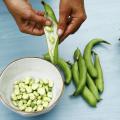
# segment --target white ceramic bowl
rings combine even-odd
[[[23,59],[19,59],[15,61],[14,61],[7,66],[3,71],[0,76],[0,97],[2,102],[9,108],[13,111],[21,115],[26,116],[34,116],[42,114],[47,112],[51,110],[57,103],[63,92],[64,85],[63,82],[62,77],[60,73],[56,67],[47,61],[44,60],[39,58],[21,58]],[[13,88],[13,84],[15,80],[20,80],[18,79],[22,78],[27,76],[31,76],[40,78],[47,79],[54,81],[53,94],[53,98],[50,103],[48,107],[49,108],[47,108],[40,112],[29,112],[29,113],[21,111],[15,108],[11,102],[11,96],[10,98]]]

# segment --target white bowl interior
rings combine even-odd
[[[42,59],[38,58],[24,58],[15,61],[8,65],[6,69],[5,69],[1,75],[0,80],[0,91],[1,97],[4,99],[3,103],[4,102],[8,104],[13,107],[14,107],[12,103],[11,102],[11,95],[13,88],[13,84],[15,80],[20,80],[22,78],[29,76],[31,76],[35,78],[47,79],[53,81],[54,81],[53,94],[53,98],[50,103],[48,108],[49,109],[50,109],[49,106],[50,107],[57,102],[58,98],[60,97],[63,89],[63,81],[61,76],[59,72],[55,66],[48,62]]]

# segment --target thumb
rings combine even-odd
[[[67,21],[69,14],[68,16],[68,11],[63,9],[61,10],[60,8],[60,13],[59,14],[60,18],[59,18],[58,31],[58,36],[60,37],[64,32],[67,26]]]

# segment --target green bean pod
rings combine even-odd
[[[53,10],[50,5],[44,2],[44,1],[40,2],[43,4],[45,11],[45,17],[51,20],[52,21],[52,25],[50,26],[44,26],[44,30],[46,37],[48,46],[49,56],[50,54],[50,59],[53,64],[57,64],[58,56],[59,58],[58,51],[58,46],[59,40],[57,32],[57,20]]]
[[[80,57],[78,61],[78,65],[80,70],[79,73],[79,83],[73,95],[73,96],[77,96],[81,93],[84,88],[86,84],[86,79],[87,71],[84,59],[81,57]]]
[[[95,39],[92,39],[86,46],[84,52],[84,58],[86,65],[88,71],[91,77],[96,78],[97,78],[98,74],[97,76],[97,72],[96,67],[95,69],[93,62],[92,64],[91,52],[92,48],[96,45],[100,43],[104,43],[111,44],[106,41],[98,38]]]
[[[72,66],[72,73],[74,84],[77,86],[79,83],[79,75],[78,62],[76,60]]]
[[[64,62],[66,61],[61,58],[59,58],[57,62],[57,64],[63,71],[65,78],[65,84],[68,85],[71,83],[72,75],[72,74],[71,70],[69,66],[66,62]],[[44,59],[50,61],[50,58],[48,54],[45,54],[44,57]]]
[[[95,67],[97,71],[98,75],[99,76],[95,79],[95,83],[97,87],[99,92],[102,93],[104,90],[104,85],[103,74],[102,69],[99,58],[98,54],[95,53]]]
[[[57,23],[57,19],[53,10],[50,5],[43,1],[41,1],[41,2],[44,7],[46,16],[50,17],[53,21]]]
[[[93,107],[96,107],[97,101],[95,97],[92,93],[88,88],[89,87],[85,86],[82,92],[82,95],[83,97],[89,104],[90,105]]]
[[[79,48],[77,48],[74,53],[74,56],[73,57],[75,61],[78,61],[79,57],[82,56]]]
[[[88,73],[87,74],[87,85],[89,89],[93,94],[96,98],[98,102],[99,101],[101,100],[101,99],[97,88],[94,82]]]
[[[95,97],[92,93],[87,86],[85,86],[81,94],[82,94],[82,96],[86,101],[88,104],[94,107],[96,106],[97,102],[96,98]],[[79,75],[78,64],[76,60],[75,62],[72,66],[72,67],[73,81],[76,87],[79,85]]]

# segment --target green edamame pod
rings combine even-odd
[[[58,66],[63,70],[65,77],[65,84],[68,85],[71,83],[72,74],[71,70],[69,66],[66,62],[66,61],[61,58],[59,58],[58,61]]]
[[[86,79],[87,71],[84,59],[81,57],[80,57],[78,61],[78,65],[80,70],[79,73],[79,83],[73,95],[74,96],[76,96],[80,94],[84,88],[86,84]]]
[[[92,93],[88,88],[89,87],[85,86],[82,92],[82,96],[89,104],[90,105],[93,107],[96,107],[97,101],[95,97]]]
[[[92,64],[91,51],[92,49],[96,44],[103,43],[111,44],[106,41],[98,38],[95,39],[92,39],[86,46],[84,52],[84,57],[86,65],[88,72],[89,73],[91,77],[96,78],[97,78],[97,72],[96,67],[95,69],[93,62]]]
[[[57,23],[57,20],[54,12],[50,5],[46,3],[43,1],[41,1],[42,5],[43,5],[45,10],[45,14],[49,17],[51,18],[49,19],[51,19],[55,22]]]
[[[65,76],[65,84],[68,85],[71,83],[72,74],[71,70],[69,66],[65,61],[64,59],[60,58],[59,58],[57,62],[57,65],[62,69]],[[44,59],[50,61],[50,56],[47,54],[45,54],[44,57]]]
[[[74,53],[74,60],[76,61],[77,60],[78,62],[79,57],[82,56],[79,48],[77,48]]]
[[[58,46],[59,40],[57,32],[57,20],[53,10],[50,5],[49,5],[43,1],[41,3],[43,4],[45,11],[45,17],[51,20],[52,21],[52,25],[50,26],[44,26],[44,30],[46,37],[48,46],[48,50],[50,57],[50,59],[53,64],[57,64],[58,56]]]
[[[88,86],[85,86],[81,94],[82,94],[82,96],[86,101],[88,104],[94,107],[96,106],[97,102],[97,101],[95,97],[89,89],[89,88],[86,87]],[[73,81],[76,87],[79,85],[79,73],[77,61],[73,64],[72,68],[73,80]]]
[[[79,75],[78,62],[76,60],[72,66],[72,72],[73,80],[76,85],[76,87],[79,83]]]
[[[99,76],[95,79],[95,83],[97,87],[99,92],[102,93],[104,90],[104,85],[103,74],[102,69],[99,58],[98,54],[95,53],[95,67],[97,71],[98,75]]]
[[[47,53],[43,55],[43,58],[48,61],[50,61],[50,58],[49,53]]]
[[[94,82],[88,73],[87,74],[87,85],[89,89],[93,94],[96,98],[98,102],[99,101],[101,100],[100,97],[98,90]]]

